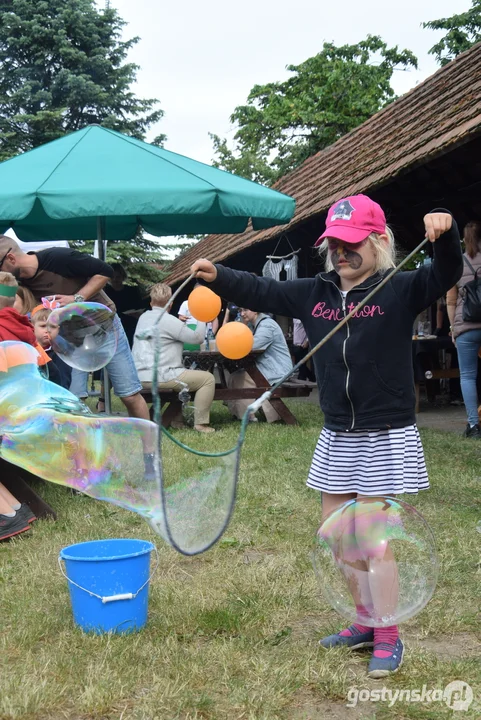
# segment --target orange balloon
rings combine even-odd
[[[240,322],[235,321],[226,324],[219,330],[216,336],[216,342],[217,348],[222,355],[229,359],[237,360],[242,358],[249,354],[253,348],[254,338],[252,331],[244,324]]]
[[[188,307],[191,314],[196,320],[203,322],[211,322],[218,316],[221,310],[221,298],[208,288],[204,286],[197,286],[190,294],[188,298]]]

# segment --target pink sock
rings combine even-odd
[[[351,636],[354,634],[351,630],[351,628],[355,628],[359,633],[364,633],[369,632],[372,628],[366,626],[359,623],[353,623],[350,627],[343,630],[338,634],[341,636]],[[367,608],[363,605],[356,605],[357,617],[370,614]]]
[[[387,645],[394,646],[399,637],[398,626],[389,626],[391,627],[375,628],[374,631],[374,651],[373,656],[379,658],[386,658],[392,655],[392,650],[388,650]],[[376,649],[378,645],[380,645],[380,649]]]

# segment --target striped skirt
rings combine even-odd
[[[429,488],[429,484],[423,450],[417,426],[412,425],[404,428],[374,431],[364,431],[351,433],[337,432],[324,428],[321,433],[315,450],[307,482],[308,487],[332,494],[357,493],[370,496],[416,493],[420,490]]]

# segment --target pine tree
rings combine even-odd
[[[0,161],[93,123],[100,124],[143,140],[147,129],[163,116],[156,99],[138,99],[131,89],[139,66],[125,61],[128,51],[140,38],[121,41],[121,31],[125,24],[114,8],[98,9],[92,0],[2,0],[0,8]],[[160,144],[164,138],[160,135],[156,140]]]

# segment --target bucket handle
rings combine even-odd
[[[135,599],[138,595],[148,584],[157,570],[159,565],[159,558],[156,546],[152,546],[156,556],[156,564],[145,583],[141,586],[137,592],[133,593],[125,593],[108,596],[101,596],[79,585],[69,578],[64,571],[62,563],[62,558],[58,556],[58,562],[61,573],[67,580],[70,583],[91,596],[98,598],[104,604],[119,600],[128,600]]]

